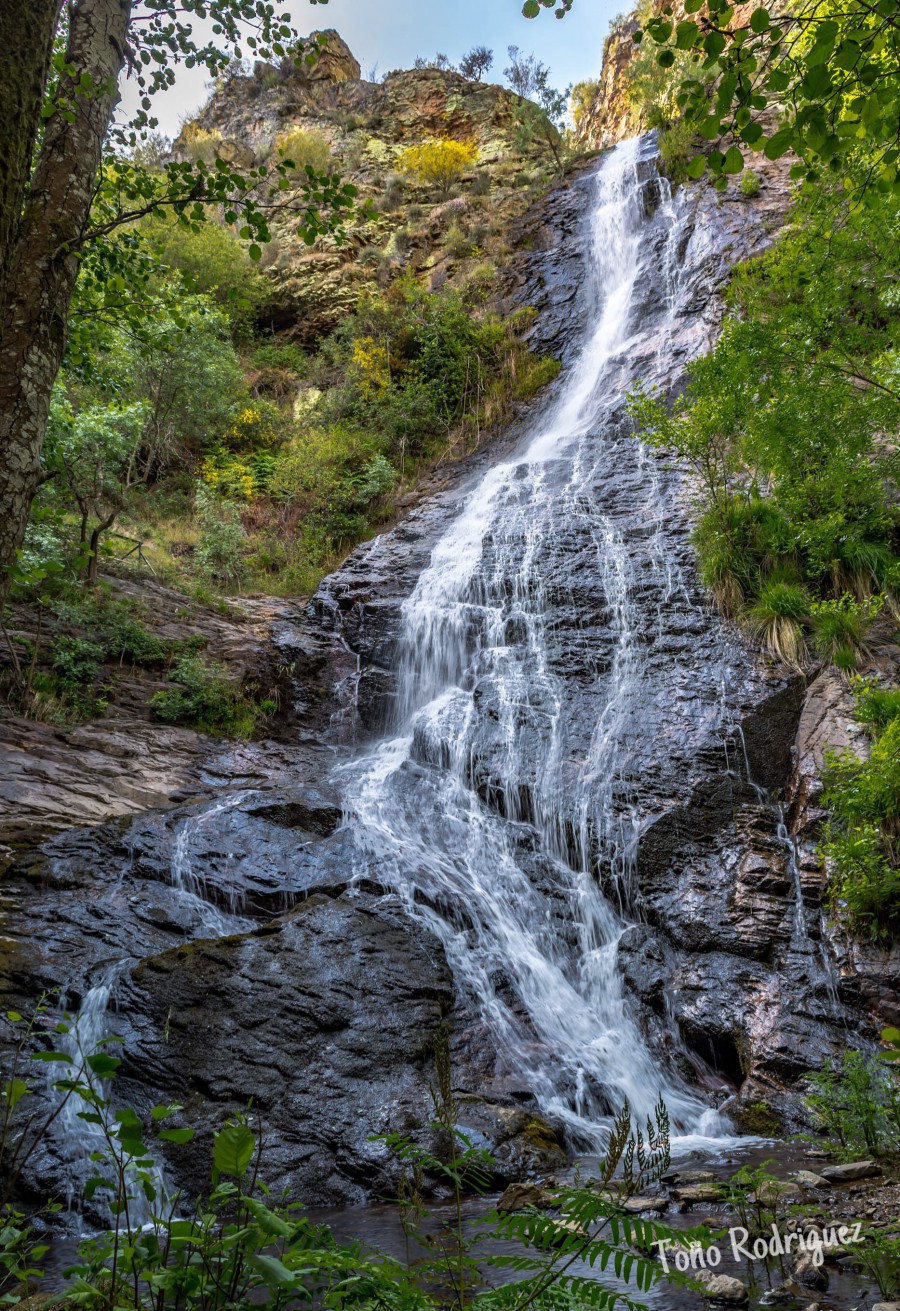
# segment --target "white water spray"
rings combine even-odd
[[[655,1060],[626,1003],[616,958],[629,907],[641,820],[635,794],[649,741],[665,752],[667,735],[688,737],[720,714],[715,679],[704,705],[693,672],[670,668],[664,687],[648,661],[648,649],[667,637],[662,607],[695,616],[686,582],[660,537],[677,510],[676,495],[636,440],[618,425],[631,355],[646,355],[651,337],[636,310],[637,290],[655,278],[662,292],[652,327],[656,338],[678,306],[678,213],[666,197],[661,214],[663,245],[649,243],[639,176],[641,141],[620,144],[597,175],[589,274],[589,324],[578,360],[520,455],[489,470],[437,545],[405,606],[398,734],[341,771],[357,854],[354,873],[388,887],[440,939],[458,982],[478,1005],[496,1046],[498,1074],[524,1082],[546,1114],[565,1124],[573,1146],[602,1151],[612,1115],[624,1099],[644,1118],[662,1093],[683,1147],[730,1132],[727,1123]],[[584,647],[581,688],[596,713],[586,725],[583,699],[572,699],[572,670],[557,667],[552,625],[560,590],[570,590],[571,644]],[[602,598],[600,615],[577,601],[579,569]],[[630,520],[604,491],[615,482],[629,487]]]

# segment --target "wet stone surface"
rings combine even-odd
[[[295,713],[313,745],[272,758],[236,749],[206,764],[185,802],[62,833],[13,853],[1,884],[0,987],[3,1007],[25,1010],[42,989],[60,987],[73,1010],[108,986],[103,1025],[126,1039],[121,1095],[142,1109],[174,1096],[200,1131],[196,1147],[166,1162],[174,1182],[193,1193],[206,1181],[209,1133],[252,1097],[267,1135],[267,1181],[323,1205],[359,1201],[389,1188],[397,1168],[371,1134],[415,1130],[429,1119],[432,1035],[443,1016],[452,1023],[454,1078],[469,1128],[496,1156],[499,1185],[557,1167],[583,1125],[614,1110],[625,1089],[606,1074],[622,1058],[613,1030],[592,1029],[601,1001],[634,1045],[634,1069],[658,1071],[685,1101],[684,1119],[723,1102],[738,1121],[764,1104],[769,1125],[800,1123],[797,1076],[846,1044],[846,1025],[870,1034],[875,1018],[854,996],[849,974],[868,979],[868,999],[891,991],[885,963],[835,965],[802,851],[799,867],[777,807],[759,790],[786,788],[804,692],[797,678],[766,666],[707,606],[694,570],[679,478],[639,449],[624,419],[622,393],[636,376],[675,389],[683,362],[713,338],[722,311],[718,293],[732,263],[768,239],[749,207],[738,212],[701,188],[669,201],[640,159],[631,211],[640,263],[621,336],[592,392],[578,369],[578,344],[599,311],[583,276],[596,180],[576,179],[522,277],[522,291],[542,312],[535,340],[569,365],[539,410],[557,416],[578,385],[596,412],[576,445],[537,461],[515,453],[535,435],[525,424],[383,536],[357,550],[277,636],[298,667]],[[24,1191],[37,1198],[71,1178],[73,1144],[54,1139],[26,1172]],[[469,576],[459,582],[467,545],[458,535],[489,476],[494,490]],[[439,623],[422,601],[423,586],[441,601]]]

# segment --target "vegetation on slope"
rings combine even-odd
[[[226,593],[308,594],[350,547],[388,521],[434,461],[461,456],[557,373],[556,362],[534,356],[523,343],[532,312],[498,313],[509,226],[552,183],[558,160],[525,131],[509,92],[467,84],[456,73],[398,74],[405,93],[463,103],[489,152],[472,138],[435,137],[417,146],[404,145],[406,124],[394,118],[392,81],[385,83],[388,110],[367,106],[355,121],[341,111],[340,123],[307,86],[290,109],[282,94],[296,73],[290,59],[271,84],[230,69],[206,117],[184,128],[177,150],[209,168],[239,147],[216,126],[227,121],[240,134],[246,113],[258,121],[261,97],[270,106],[272,139],[255,143],[256,162],[275,161],[290,188],[292,176],[349,167],[360,191],[343,250],[326,238],[307,246],[276,212],[266,246],[250,250],[227,214],[174,221],[159,212],[111,242],[111,251],[141,268],[140,301],[123,316],[108,315],[107,288],[85,273],[74,294],[71,342],[52,399],[40,487],[12,579],[19,619],[26,601],[48,617],[43,643],[32,622],[7,629],[5,682],[15,705],[28,713],[69,721],[105,710],[104,677],[93,656],[80,662],[81,676],[60,680],[51,663],[47,635],[57,633],[56,603],[77,607],[79,589],[95,586],[102,571],[141,567],[202,600]],[[264,721],[252,706],[231,706],[221,684],[217,717],[175,682],[153,709],[205,728],[243,732]],[[151,175],[166,167],[165,143],[151,141],[140,149]],[[69,622],[66,638],[89,648],[94,638],[88,623]],[[547,76],[534,59],[518,58],[522,70]],[[360,84],[343,86],[352,101]]]

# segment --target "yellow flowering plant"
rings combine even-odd
[[[461,142],[448,138],[428,140],[417,146],[410,147],[403,151],[397,160],[401,172],[416,177],[422,183],[435,186],[443,194],[448,194],[454,183],[475,164],[478,156],[478,149],[474,142]]]

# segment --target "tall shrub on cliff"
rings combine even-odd
[[[24,536],[31,502],[42,475],[41,456],[53,386],[68,345],[70,307],[76,282],[86,269],[113,312],[141,321],[140,294],[147,268],[136,255],[137,242],[116,240],[114,235],[147,215],[174,214],[189,225],[202,222],[209,206],[222,206],[228,222],[240,221],[254,255],[268,235],[267,209],[273,192],[292,188],[283,168],[239,170],[225,161],[172,163],[160,171],[122,153],[153,129],[152,99],[172,85],[176,64],[203,65],[215,78],[244,46],[258,55],[304,49],[315,59],[315,46],[303,46],[295,30],[268,0],[83,0],[64,6],[57,0],[30,0],[26,14],[20,0],[0,0],[0,313],[0,601]],[[295,203],[302,235],[310,242],[321,232],[340,232],[340,214],[352,204],[353,189],[315,171],[295,180]],[[141,89],[141,106],[128,122],[114,123],[121,77],[127,73]],[[195,19],[212,19],[213,40],[206,40],[195,28]]]

